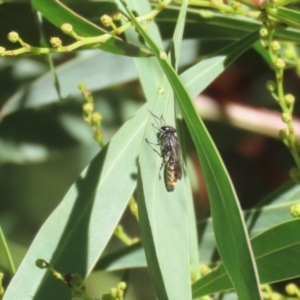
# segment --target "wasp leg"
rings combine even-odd
[[[154,149],[151,145],[159,146],[161,144],[156,144],[148,141],[148,139],[145,139],[146,141],[149,145],[153,151],[154,151],[161,157],[160,151],[159,153],[155,148]]]
[[[145,139],[148,144],[156,145],[157,146],[161,146],[159,145],[161,144],[157,143],[150,142],[147,138]]]
[[[166,165],[169,161],[172,155],[171,151],[170,153],[169,151],[163,158],[163,160],[160,167],[159,174],[159,181],[161,178],[161,173],[163,166],[167,166]]]
[[[160,131],[160,128],[155,126],[155,124],[151,123],[153,129],[156,136],[157,136],[157,134],[156,130]]]

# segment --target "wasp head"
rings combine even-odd
[[[165,133],[176,133],[176,129],[174,127],[166,125],[165,125],[161,127],[160,130]]]

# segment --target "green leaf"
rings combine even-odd
[[[296,9],[289,9],[284,7],[280,7],[276,9],[275,15],[281,20],[285,20],[289,22],[292,22],[295,26],[299,28],[300,16],[300,12],[295,10]]]
[[[186,192],[186,188],[183,181],[180,181],[176,184],[175,191],[171,192],[167,191],[163,180],[159,180],[159,176],[162,158],[154,151],[160,151],[157,147],[144,142],[141,149],[139,162],[140,168],[140,174],[138,187],[140,222],[147,262],[156,291],[158,299],[191,299],[189,265],[190,267],[188,229],[188,220],[187,203],[185,200]],[[174,126],[170,120],[174,120],[174,103],[173,94],[166,78],[161,85],[162,93],[159,94],[152,107],[151,112],[161,115],[163,113],[167,123]],[[145,135],[150,142],[156,143],[156,137],[151,122],[155,122],[149,112]]]
[[[244,212],[246,222],[250,235],[253,236],[258,234],[282,222],[290,220],[289,207],[294,204],[299,202],[300,194],[300,187],[292,181],[290,181],[278,189],[261,201],[261,204],[250,210]],[[215,238],[213,232],[212,218],[199,222],[198,226],[201,238],[200,248],[201,258],[201,263],[208,264],[216,263],[216,259],[219,259],[213,255],[216,245]]]
[[[78,95],[80,92],[77,87],[78,83],[84,81],[89,90],[103,89],[110,86],[122,83],[137,78],[137,73],[131,59],[126,57],[113,55],[109,53],[97,51],[83,53],[56,68],[57,74],[60,82],[62,95],[65,99],[70,95]],[[51,72],[47,72],[32,83],[32,84],[21,89],[9,99],[1,109],[1,116],[4,117],[21,109],[29,108],[43,105],[59,101],[58,97],[53,85]],[[122,69],[120,71],[120,65],[122,65]]]
[[[158,176],[158,172],[161,162],[160,156],[144,141],[141,148],[139,160],[140,171],[138,191],[139,217],[144,248],[150,273],[158,299],[191,299],[190,280],[189,268],[190,264],[188,239],[186,206],[182,192],[183,187],[182,184],[177,188],[175,193],[168,193],[165,188],[163,180],[159,180]],[[146,97],[151,105],[150,111],[160,115],[163,113],[168,121],[174,120],[174,98],[167,80],[156,60],[152,59],[144,60],[135,60]],[[146,9],[150,9],[148,1],[139,1],[138,6],[136,1],[127,1],[128,5],[132,5],[133,9],[139,14],[146,13]],[[149,120],[145,135],[149,140],[156,143],[156,137],[150,122],[150,118],[153,123],[152,115],[148,112],[146,119]],[[153,35],[158,44],[162,45],[159,33],[154,23],[146,30]],[[135,32],[130,32],[128,38],[132,42],[137,43],[139,38]],[[180,46],[181,41],[181,37],[179,33],[177,42]],[[169,109],[165,109],[167,104],[169,104]]]
[[[72,25],[75,32],[80,36],[86,37],[102,35],[108,33],[102,29],[94,24],[85,19],[78,14],[74,12],[66,6],[59,1],[50,0],[45,2],[44,0],[31,0],[33,6],[37,11],[41,12],[43,16],[56,26],[60,28],[64,23],[68,23]],[[148,51],[129,44],[125,42],[121,39],[117,37],[113,37],[106,42],[102,45],[98,47],[102,49],[102,50],[117,54],[129,56],[150,56]]]
[[[66,298],[69,293],[69,289],[58,281],[53,280],[53,276],[46,271],[38,269],[35,265],[35,260],[41,258],[50,262],[57,271],[64,273],[78,273],[83,277],[90,273],[102,253],[122,215],[130,197],[135,189],[137,168],[136,161],[146,121],[145,115],[149,113],[144,105],[133,118],[126,122],[106,147],[102,149],[79,179],[71,188],[60,204],[43,225],[36,237],[5,294],[4,299],[23,299],[28,297],[45,300]]]
[[[118,250],[112,252],[102,257],[101,258],[93,270],[104,270],[113,271],[120,270],[128,268],[132,268],[147,267],[145,253],[141,243],[141,241],[130,246],[126,246]]]
[[[147,59],[143,59],[135,58],[134,61],[145,96],[148,102],[152,101],[156,98],[157,92],[161,83],[162,79],[164,75],[155,58],[152,57]],[[144,0],[139,2],[129,0],[128,3],[139,15],[144,15],[148,13],[151,8],[149,2]],[[137,32],[132,28],[126,31],[125,34],[128,41],[133,44],[140,46],[145,46],[143,42]],[[157,27],[155,23],[151,22],[147,29],[160,45],[162,45],[162,41]],[[120,1],[116,0],[117,4],[121,5]]]
[[[273,227],[254,237],[251,241],[254,254],[256,260],[261,281],[263,284],[276,282],[286,280],[300,276],[300,263],[299,259],[300,251],[300,242],[299,235],[297,234],[300,224],[300,219],[285,222]],[[226,272],[223,263],[192,285],[192,289],[194,298],[230,289],[233,287]]]
[[[187,223],[189,238],[188,237],[190,262],[192,275],[194,280],[200,277],[198,245],[197,230],[195,216],[194,204],[194,200],[192,194],[191,185],[190,180],[188,176],[183,176],[182,180],[183,194],[183,199],[185,199],[186,207]],[[174,32],[170,54],[172,64],[177,71],[178,68],[179,60],[183,34],[186,22],[186,14],[188,5],[188,1],[182,1],[181,8],[176,24],[176,27]],[[176,116],[180,116],[180,120],[177,120],[177,131],[179,139],[181,145],[182,157],[182,168],[186,171],[186,161],[187,153],[185,145],[186,145],[186,132],[184,132],[185,129],[182,123],[182,119],[181,114],[177,112]]]
[[[236,59],[252,45],[259,37],[258,33],[256,31],[237,41],[222,49],[213,56],[208,58],[201,61],[184,72],[181,76],[181,78],[192,97],[196,96],[201,92],[219,75]]]
[[[205,177],[210,198],[216,238],[220,254],[240,299],[260,299],[259,281],[248,238],[234,190],[222,161],[204,125],[200,119],[194,107],[191,99],[183,84],[168,62],[166,55],[157,47],[155,43],[136,20],[124,1],[122,2],[133,22],[156,56],[170,83],[181,108],[182,113],[194,142],[200,159]],[[243,265],[242,269],[239,267]]]
[[[300,196],[300,186],[293,181],[289,181],[262,200],[258,206],[250,210],[244,212],[248,230],[252,236],[257,235],[280,223],[289,221],[291,217],[289,211],[290,206],[299,202]],[[146,261],[141,248],[129,250],[127,248],[110,257],[114,257],[106,263],[101,258],[101,266],[106,266],[110,270],[114,270],[131,267],[146,267]],[[216,245],[213,232],[212,219],[209,218],[198,223],[201,241],[200,246],[201,263],[210,265],[215,263],[214,258],[214,254]]]
[[[261,28],[261,22],[249,17],[225,14],[215,11],[200,8],[188,8],[188,12],[186,21],[185,38],[198,38],[201,40],[226,40],[231,41],[241,38],[245,35]],[[162,12],[156,18],[165,39],[171,38],[170,32],[177,20],[179,7],[176,5],[170,5]],[[298,43],[300,30],[281,25],[276,28],[275,38],[280,39],[286,39]],[[299,17],[299,12],[292,10],[292,11],[285,8],[278,8],[274,14],[275,17],[285,17],[286,20],[294,21],[293,24],[297,29],[299,22],[295,22]],[[259,13],[257,12],[257,18]]]

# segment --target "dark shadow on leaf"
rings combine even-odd
[[[70,273],[77,273],[84,278],[87,272],[87,253],[89,221],[93,207],[96,194],[95,191],[96,190],[101,177],[101,173],[108,147],[107,145],[93,160],[90,164],[84,177],[80,177],[76,182],[77,192],[77,197],[74,203],[73,210],[71,211],[69,216],[64,216],[69,219],[59,243],[51,259],[50,264],[59,272],[63,274]],[[37,293],[35,299],[44,299],[42,300],[58,299],[67,293],[71,293],[67,290],[67,286],[62,285],[58,280],[52,280],[53,275],[47,272]],[[46,292],[50,290],[54,291],[51,295]],[[40,253],[40,258],[43,258],[43,253]],[[50,235],[48,239],[52,239]]]

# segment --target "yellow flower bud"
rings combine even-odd
[[[280,50],[281,47],[279,42],[277,41],[272,41],[270,45],[270,46],[273,51],[277,51]]]
[[[234,1],[231,3],[231,7],[235,10],[239,9],[241,7],[241,3],[236,1]]]
[[[111,17],[108,15],[104,15],[100,18],[100,22],[106,27],[110,27],[111,26],[113,22],[112,17]]]
[[[19,36],[17,32],[13,31],[8,34],[8,39],[9,41],[14,43],[18,42],[19,38]]]
[[[122,18],[122,14],[119,12],[115,12],[117,13],[114,13],[112,17],[114,21],[117,21],[121,19]]]
[[[292,117],[290,113],[283,113],[282,116],[282,121],[285,123],[287,123],[291,121]]]
[[[277,58],[275,62],[275,67],[279,69],[284,69],[285,65],[285,61],[281,58]]]
[[[208,265],[201,265],[200,270],[200,271],[203,276],[209,273],[210,271],[211,273],[211,270]]]
[[[296,295],[298,290],[299,290],[297,286],[293,283],[288,284],[285,288],[286,292],[289,296],[291,296]],[[299,217],[300,215],[300,208],[299,204],[295,204],[297,205],[293,205],[292,207],[298,205],[299,207],[299,215],[296,217]]]
[[[263,27],[264,28],[261,28],[259,32],[261,37],[267,37],[268,36],[268,32],[267,28]]]
[[[92,115],[91,120],[93,124],[99,124],[101,122],[102,118],[101,114],[97,112],[94,112]]]
[[[116,297],[117,295],[117,289],[115,288],[111,288],[110,293],[110,294],[112,297]]]
[[[4,53],[6,49],[4,47],[0,47],[0,55],[1,57]]]
[[[57,48],[61,46],[62,44],[61,40],[57,37],[52,37],[50,40],[50,44],[51,44],[53,48]]]
[[[295,99],[294,95],[290,94],[286,94],[284,98],[285,98],[286,103],[289,105],[293,105],[295,101]]]
[[[125,290],[127,286],[126,282],[120,282],[117,286],[117,288],[121,290]]]
[[[62,32],[66,34],[68,34],[72,33],[73,29],[72,25],[68,23],[64,23],[61,27]]]
[[[93,103],[85,103],[83,106],[83,111],[87,114],[92,113],[94,109],[94,107]]]
[[[82,91],[86,89],[86,84],[84,82],[80,82],[79,84],[78,82],[77,88]]]

